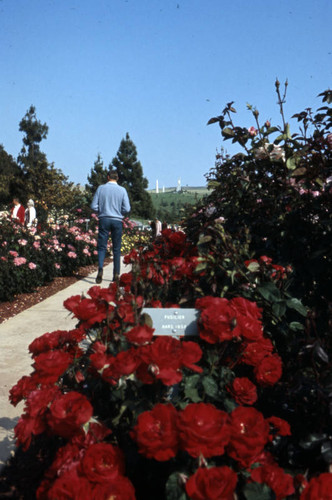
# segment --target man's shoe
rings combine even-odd
[[[98,272],[96,279],[96,283],[99,284],[102,282],[103,273],[103,269],[99,269]]]
[[[113,281],[114,282],[115,280],[115,282],[119,281],[119,274],[114,274],[112,282]]]

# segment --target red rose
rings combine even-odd
[[[150,327],[147,325],[137,325],[127,332],[126,331],[125,335],[128,341],[136,345],[140,345],[149,343],[152,339],[154,330],[156,329]]]
[[[257,390],[255,385],[246,377],[241,377],[235,378],[229,391],[233,394],[235,400],[238,404],[249,405],[254,404],[257,400]]]
[[[29,350],[34,356],[44,352],[62,347],[67,349],[74,346],[84,338],[85,334],[83,329],[78,328],[73,330],[67,331],[58,330],[50,333],[46,333],[39,337],[34,340],[29,346]]]
[[[78,477],[75,470],[71,470],[57,479],[51,487],[47,494],[47,498],[51,500],[66,500],[70,499],[75,500],[90,500],[93,498],[92,491],[92,486],[86,478],[82,477]]]
[[[177,421],[178,415],[176,409],[171,405],[157,404],[152,410],[143,413],[138,416],[137,423],[130,435],[137,443],[139,448],[139,452],[148,458],[153,458],[159,461],[166,461],[175,456],[178,450],[178,440]]]
[[[332,499],[332,473],[323,473],[316,477],[311,479],[306,487],[300,496],[300,500],[316,500],[320,499],[325,500]]]
[[[261,338],[258,342],[252,342],[247,345],[244,350],[242,356],[241,361],[246,364],[254,366],[258,365],[262,361],[264,357],[272,353],[273,349],[273,344],[269,339],[265,338]]]
[[[99,483],[109,482],[117,479],[118,476],[124,474],[124,457],[122,451],[118,448],[110,444],[104,443],[97,443],[89,447],[86,451],[80,466],[80,473],[90,481],[90,482]]]
[[[124,287],[126,291],[129,291],[130,289],[133,278],[133,277],[132,273],[123,273],[120,277],[120,281],[119,283],[120,287]]]
[[[259,308],[256,303],[248,300],[242,297],[237,297],[230,300],[230,302],[231,306],[235,308],[238,314],[245,316],[251,317],[256,319],[260,319],[262,315],[262,308]]]
[[[28,449],[31,443],[32,437],[33,435],[37,435],[42,433],[46,430],[46,426],[45,419],[41,416],[32,417],[28,415],[23,414],[16,425],[14,430],[16,439],[18,444],[22,445],[24,452]]]
[[[15,406],[23,399],[27,397],[29,393],[37,387],[38,383],[36,377],[30,376],[24,376],[9,390],[9,398],[12,405]]]
[[[246,299],[241,297],[237,297],[230,300],[230,306],[234,309],[235,313],[236,321],[239,331],[238,333],[245,338],[251,340],[260,340],[263,336],[263,330],[262,325],[260,321],[262,308],[258,308],[257,304]]]
[[[290,426],[288,422],[280,418],[273,416],[269,418],[268,417],[267,421],[270,425],[272,427],[273,435],[276,434],[282,436],[287,436],[291,435],[291,431]]]
[[[185,233],[181,231],[177,231],[175,232],[170,229],[167,229],[163,231],[163,236],[167,241],[168,239],[169,244],[177,250],[179,247],[182,251],[185,247],[186,241],[186,235]]]
[[[128,254],[124,256],[123,260],[124,264],[128,265],[133,263],[138,262],[139,258],[139,254],[136,248],[133,248]]]
[[[95,300],[99,300],[109,302],[107,303],[113,302],[116,300],[117,290],[112,287],[105,288],[101,288],[101,287],[97,285],[92,287],[87,292],[90,297]]]
[[[231,435],[230,442],[227,449],[229,455],[236,460],[243,466],[248,466],[255,461],[255,458],[263,451],[264,447],[269,440],[269,426],[260,412],[253,408],[250,408],[239,406],[230,414],[230,429]]]
[[[76,444],[68,443],[66,445],[58,449],[56,453],[55,458],[52,463],[50,467],[47,471],[47,478],[59,477],[73,470],[77,471],[78,467],[79,466],[84,455],[85,449]]]
[[[188,479],[185,486],[186,491],[191,500],[234,500],[234,492],[237,481],[237,475],[233,470],[226,466],[221,467],[199,468],[195,474]]]
[[[228,415],[226,412],[219,410],[211,404],[200,403],[196,404],[187,404],[186,408],[179,413],[178,425],[180,440],[180,447],[188,452],[191,456],[196,457],[202,455],[207,458],[218,455],[223,455],[225,446],[229,443],[230,433],[228,423]]]
[[[85,396],[77,392],[72,391],[72,392],[67,393],[60,396],[51,404],[48,419],[48,424],[55,434],[67,438],[71,438],[73,434],[75,434],[81,430],[81,426],[91,419],[93,412],[93,407]]]
[[[56,386],[43,386],[31,392],[28,397],[26,403],[26,407],[28,412],[30,416],[34,417],[38,415],[44,415],[48,409],[49,404],[60,394],[61,394],[59,388]]]
[[[134,488],[132,484],[128,478],[122,476],[118,476],[114,482],[102,484],[96,484],[93,489],[93,494],[91,498],[102,500],[135,500],[135,492]]]
[[[64,301],[64,307],[71,311],[75,317],[82,321],[86,321],[89,326],[92,326],[94,323],[99,322],[106,318],[107,308],[107,303],[104,301],[90,299],[86,298],[82,299],[80,295],[74,296]]]
[[[107,362],[106,345],[99,341],[95,341],[92,347],[93,352],[90,356],[89,358],[93,367],[97,370],[99,370],[103,368]]]
[[[173,337],[167,336],[161,336],[156,338],[151,345],[141,348],[139,352],[139,356],[144,363],[149,366],[150,371],[156,378],[161,380],[166,385],[173,385],[182,380],[182,373],[180,369],[181,365],[181,357],[182,353],[181,346],[181,342]]]
[[[281,358],[276,354],[275,354],[264,357],[260,364],[256,366],[254,371],[256,379],[259,384],[263,386],[269,386],[273,385],[281,378],[282,374],[282,363]]]
[[[115,357],[109,356],[107,360],[108,366],[103,370],[102,374],[102,378],[110,384],[115,385],[119,379],[123,376],[127,376],[135,372],[139,364],[139,360],[134,349],[130,349],[126,351],[120,351]]]
[[[73,356],[67,352],[58,350],[54,351],[49,351],[42,353],[35,357],[35,360],[33,364],[39,382],[43,384],[51,384],[57,382],[59,378],[66,370],[69,366],[73,359]]]
[[[234,310],[227,299],[224,298],[208,297],[196,300],[196,307],[201,310],[201,314],[198,323],[201,338],[207,342],[212,344],[229,340],[231,340],[240,333],[235,321],[236,314]]]
[[[201,359],[202,355],[202,350],[199,345],[195,342],[187,341],[182,341],[181,344],[181,353],[182,357],[181,364],[186,367],[196,372],[200,373],[204,370],[200,367],[198,367],[194,364]]]
[[[283,469],[276,465],[264,465],[264,466],[256,468],[251,471],[251,478],[256,482],[269,486],[274,492],[276,496],[276,500],[281,500],[295,492],[293,481],[293,477],[290,475],[285,473]]]

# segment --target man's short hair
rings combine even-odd
[[[108,172],[108,177],[111,181],[112,180],[118,181],[118,174],[117,172],[112,170]]]

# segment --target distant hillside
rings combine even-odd
[[[178,223],[186,214],[186,209],[195,204],[208,193],[208,189],[205,187],[191,187],[185,186],[178,192],[175,187],[165,188],[165,191],[157,193],[153,189],[148,191],[151,197],[158,219],[172,223]]]
[[[205,186],[191,187],[193,186],[182,186],[180,192],[197,193],[201,195],[204,195],[208,193],[208,188]],[[165,187],[164,190],[165,193],[173,192],[177,192],[177,187],[175,186],[173,187]],[[153,189],[149,189],[147,190],[150,194],[155,193],[156,195],[156,191],[155,188]],[[157,194],[163,194],[163,188],[159,188],[159,193]]]

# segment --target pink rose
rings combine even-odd
[[[257,135],[257,130],[256,128],[252,126],[253,127],[248,128],[249,135],[253,137]]]

